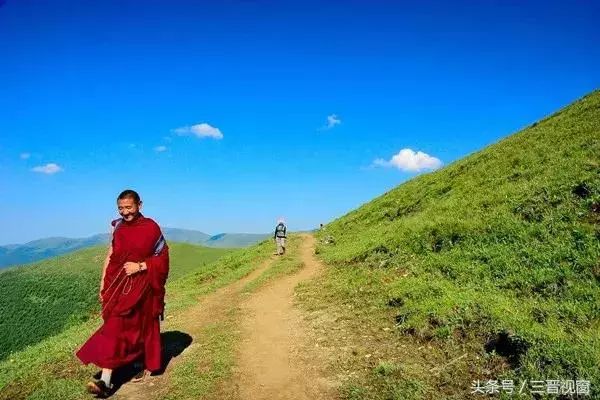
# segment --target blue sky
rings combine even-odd
[[[463,157],[514,132],[600,86],[600,5],[592,1],[562,2],[480,1],[476,2],[284,1],[54,1],[0,0],[0,222],[0,244],[17,243],[48,236],[81,237],[104,231],[116,214],[115,196],[126,187],[138,190],[145,201],[145,213],[163,225],[211,232],[269,232],[279,216],[285,217],[291,229],[309,229],[340,216],[410,178]]]

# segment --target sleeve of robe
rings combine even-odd
[[[153,295],[153,317],[157,317],[163,313],[165,304],[164,300],[165,294],[165,286],[169,271],[169,248],[165,241],[164,246],[159,253],[147,258],[145,261],[147,268],[148,279]]]

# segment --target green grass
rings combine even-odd
[[[242,288],[240,293],[231,294],[229,308],[221,315],[215,315],[211,324],[204,328],[201,333],[202,343],[187,351],[184,357],[170,371],[168,391],[160,398],[173,399],[192,399],[205,398],[212,399],[237,398],[237,382],[231,382],[233,368],[235,364],[235,345],[240,340],[239,313],[239,295],[255,291],[277,278],[298,271],[303,265],[300,259],[299,249],[302,240],[299,236],[291,235],[288,241],[288,250],[285,256],[275,258],[269,267]],[[224,279],[227,275],[227,283],[240,279],[270,257],[275,247],[272,240],[267,240],[258,245],[230,256],[232,265],[242,262],[250,268],[234,269],[234,274],[221,275]],[[186,296],[196,296],[211,286],[198,286],[190,290],[190,279],[179,281],[179,287],[174,291],[183,304],[187,304]],[[196,279],[207,285],[214,285],[214,274],[222,274],[223,268],[219,267],[217,271],[198,274]],[[214,265],[222,265],[223,262]]]
[[[469,362],[454,366],[454,378],[462,380],[447,395],[461,397],[460,386],[481,378],[472,372],[495,356],[484,351],[484,344],[494,338],[505,337],[506,349],[498,346],[495,373],[520,379],[589,379],[598,390],[600,380],[600,192],[600,92],[596,91],[562,110],[499,142],[433,173],[420,175],[328,225],[319,234],[318,255],[333,268],[321,283],[321,300],[336,304],[339,310],[351,305],[358,318],[369,318],[366,314],[378,313],[394,331],[398,342],[410,338],[414,346],[431,345],[434,350],[420,350],[440,362],[469,348]],[[414,381],[423,397],[433,399],[443,380],[423,374]],[[363,388],[362,398],[384,398],[386,394]],[[378,380],[372,377],[360,381],[367,386]],[[394,349],[386,356],[394,357]]]
[[[170,265],[169,280],[174,281],[178,280],[190,274],[206,269],[216,261],[236,251],[235,249],[217,248],[212,248],[186,243],[170,243]]]
[[[231,371],[235,363],[234,354],[234,346],[239,337],[234,316],[235,310],[233,309],[223,318],[205,327],[202,331],[202,345],[173,367],[170,373],[168,392],[161,398],[177,400],[205,398],[214,393],[218,384],[231,375]]]
[[[180,279],[173,283],[170,287],[166,310],[167,314],[177,312],[197,303],[198,297],[212,292],[216,289],[238,280],[246,275],[253,270],[258,267],[257,263],[267,260],[271,253],[273,246],[269,239],[249,248],[237,250],[221,258],[218,262],[210,264],[198,271],[189,275],[184,279]]]
[[[0,321],[0,361],[11,353],[38,342],[63,330],[87,320],[99,311],[98,292],[102,265],[107,249],[101,245],[25,266],[0,271],[0,313],[3,317]],[[203,267],[222,256],[232,251],[228,249],[216,249],[181,243],[172,243],[170,252],[171,260],[170,280],[175,280],[193,271]]]
[[[277,258],[271,267],[267,269],[259,276],[244,287],[243,291],[250,292],[254,291],[268,282],[278,277],[285,275],[292,274],[300,270],[304,265],[300,258],[300,245],[302,238],[296,235],[290,235],[290,236],[287,242],[287,250],[285,255]]]
[[[45,338],[18,351],[12,353],[4,360],[0,362],[0,399],[77,399],[90,398],[82,390],[83,384],[96,369],[92,366],[84,367],[79,363],[74,354],[77,349],[102,322],[96,315],[86,321],[72,324],[53,336]],[[241,278],[250,272],[268,258],[272,249],[271,243],[265,242],[247,249],[231,251],[220,249],[209,249],[187,244],[171,244],[171,275],[167,285],[166,310],[167,316],[176,314],[197,303],[200,297]],[[95,261],[98,256],[103,256],[105,249],[91,249],[82,260]],[[207,331],[207,335],[211,337],[219,333],[215,329]],[[219,259],[211,263],[207,263],[207,255]],[[71,257],[82,252],[77,252],[65,257]],[[94,275],[100,272],[94,266]],[[220,353],[215,349],[215,358]],[[223,344],[228,342],[215,340]],[[94,286],[94,294],[98,287]],[[61,268],[58,264],[54,267]]]

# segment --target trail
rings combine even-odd
[[[247,299],[241,306],[243,311],[241,325],[244,339],[238,349],[238,367],[234,379],[238,386],[239,397],[243,399],[262,400],[288,399],[301,400],[328,399],[335,398],[332,386],[321,374],[320,367],[311,353],[314,347],[307,343],[306,327],[301,314],[293,305],[294,289],[299,283],[315,276],[320,272],[321,266],[314,256],[315,238],[310,235],[302,235],[301,258],[304,263],[303,269],[294,274],[274,280]]]
[[[203,298],[199,304],[168,320],[166,326],[161,327],[161,331],[175,329],[183,331],[192,337],[192,344],[182,353],[202,343],[201,331],[204,326],[223,317],[226,311],[236,306],[239,300],[237,296],[246,284],[254,280],[270,267],[275,258],[271,257],[265,261],[257,268],[241,279],[219,289]],[[168,380],[170,371],[178,360],[174,359],[167,367],[162,375],[149,377],[143,382],[135,383],[127,382],[110,398],[118,400],[145,400],[161,398],[161,394],[168,390]]]
[[[231,377],[217,386],[216,392],[209,396],[210,399],[261,400],[305,400],[331,399],[336,398],[334,385],[325,378],[313,344],[309,343],[308,334],[301,312],[294,306],[294,288],[300,283],[317,275],[322,267],[314,255],[315,238],[305,233],[302,237],[300,256],[304,266],[299,272],[273,279],[255,292],[242,294],[244,287],[258,277],[273,264],[276,257],[272,257],[245,277],[207,296],[197,305],[170,319],[168,325],[161,330],[176,329],[186,332],[193,337],[192,343],[182,354],[202,342],[202,328],[222,318],[226,311],[236,307],[239,311],[239,327],[242,339],[238,344],[236,354],[236,365]],[[162,375],[148,378],[144,383],[125,383],[112,398],[119,400],[147,400],[163,398],[168,392],[169,372],[178,361],[175,357]]]

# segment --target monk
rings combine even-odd
[[[149,373],[161,370],[161,349],[159,320],[164,310],[165,285],[169,270],[169,250],[159,227],[152,219],[144,217],[141,213],[142,202],[138,193],[132,190],[125,190],[116,198],[120,219],[112,221],[112,239],[104,265],[100,286],[103,324],[77,352],[77,357],[85,364],[93,363],[102,369],[100,379],[88,382],[87,391],[100,397],[108,397],[112,391],[111,378],[112,370],[143,359],[144,366],[137,378],[141,379]]]

